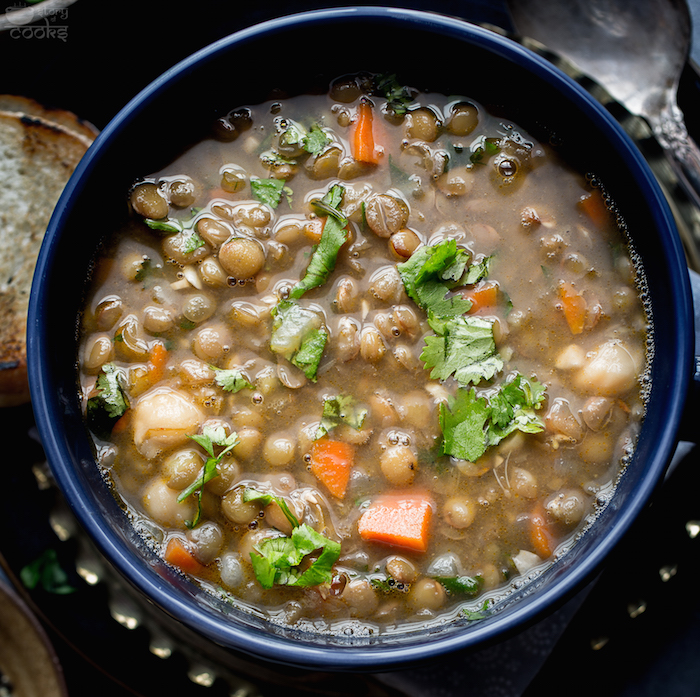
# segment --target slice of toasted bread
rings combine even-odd
[[[67,110],[46,106],[31,98],[18,95],[0,94],[0,111],[24,114],[31,117],[36,117],[59,125],[92,142],[99,132],[97,128],[89,122],[80,118],[74,113]]]
[[[0,259],[0,406],[12,406],[29,400],[26,359],[26,333],[27,312],[33,274],[40,246],[53,210],[66,183],[89,145],[89,139],[53,122],[17,113],[0,112],[0,248],[2,252]]]

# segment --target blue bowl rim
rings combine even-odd
[[[164,611],[220,645],[278,663],[300,666],[314,666],[329,670],[385,670],[440,657],[457,650],[485,645],[528,625],[571,596],[596,571],[650,499],[673,452],[690,376],[693,353],[690,338],[679,342],[674,378],[670,384],[668,424],[655,451],[660,455],[605,537],[575,570],[513,610],[500,622],[471,627],[469,632],[452,634],[412,645],[349,647],[301,645],[274,637],[238,629],[216,617],[195,610],[173,593],[168,583],[134,565],[129,547],[107,526],[95,525],[94,511],[84,504],[89,500],[86,490],[70,473],[65,445],[54,427],[61,408],[50,376],[44,374],[44,358],[50,351],[50,341],[42,326],[42,307],[50,290],[42,281],[47,272],[64,223],[91,172],[114,138],[172,82],[237,44],[299,26],[341,21],[345,18],[401,23],[467,40],[515,62],[524,61],[539,78],[558,87],[604,131],[613,137],[630,170],[636,172],[637,184],[646,198],[655,202],[656,226],[674,231],[674,220],[648,164],[615,119],[579,85],[543,58],[505,37],[466,21],[424,11],[370,6],[329,9],[300,13],[264,22],[220,39],[176,64],[136,95],[107,125],[83,158],[61,196],[50,223],[38,258],[28,315],[28,365],[32,401],[37,425],[51,469],[66,500],[101,552],[120,573]],[[692,322],[690,286],[686,272],[672,276],[677,305],[672,309],[679,327]],[[685,270],[685,259],[678,235],[669,235],[667,254],[670,267]]]

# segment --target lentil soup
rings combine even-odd
[[[598,183],[567,167],[552,148],[468,98],[419,93],[378,75],[359,75],[335,80],[327,94],[302,96],[234,109],[215,123],[212,136],[186,151],[165,169],[139,179],[128,193],[131,219],[101,252],[82,319],[80,374],[84,408],[100,466],[137,526],[159,555],[217,595],[278,623],[334,632],[349,622],[377,632],[459,616],[474,618],[521,579],[537,573],[569,548],[597,515],[601,494],[610,491],[630,455],[643,415],[648,320],[638,292],[638,274],[621,225]]]

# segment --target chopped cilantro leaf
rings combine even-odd
[[[236,393],[242,389],[247,388],[252,389],[253,385],[248,380],[244,373],[239,368],[227,369],[220,369],[213,366],[210,366],[215,373],[215,382],[226,391],[232,393]]]
[[[542,405],[545,395],[545,386],[518,373],[488,396],[477,396],[475,388],[460,388],[447,404],[440,404],[439,417],[443,438],[443,453],[464,460],[473,462],[483,455],[487,448],[497,444],[506,437],[517,430],[527,433],[540,433],[544,428],[544,424],[536,412]]]
[[[170,233],[174,233],[181,232],[183,228],[181,224],[178,221],[169,219],[155,219],[145,218],[144,221],[147,226],[152,229],[158,231]]]
[[[112,363],[106,363],[102,367],[97,379],[94,394],[87,400],[87,418],[91,429],[99,436],[105,436],[109,434],[114,424],[129,409],[129,402],[121,383],[121,375],[117,367]]]
[[[348,395],[338,395],[324,400],[324,407],[321,421],[317,430],[315,438],[317,439],[322,437],[335,427],[344,424],[348,425],[356,430],[361,429],[368,412],[368,410],[359,406],[353,397]]]
[[[188,487],[180,492],[177,498],[179,504],[190,496],[198,492],[198,508],[195,518],[191,521],[186,521],[186,526],[193,529],[198,523],[201,516],[202,490],[205,484],[219,475],[218,466],[224,456],[238,444],[239,440],[235,431],[228,435],[223,427],[211,427],[205,426],[201,434],[188,436],[201,446],[209,456],[202,470],[202,474]],[[221,448],[219,454],[215,455],[215,446]]]
[[[273,494],[259,491],[251,487],[246,487],[243,494],[243,501],[246,502],[258,501],[265,506],[273,502],[277,503],[292,527],[296,527],[300,525],[299,521],[289,507],[284,499]]]
[[[438,336],[427,336],[421,357],[427,369],[431,370],[430,378],[444,380],[451,376],[462,385],[475,384],[484,379],[490,379],[503,368],[503,361],[496,353],[492,322],[479,317],[460,316],[441,325],[442,334]]]
[[[185,254],[193,253],[197,249],[205,245],[205,241],[194,231],[186,237],[185,244],[184,243],[183,250]]]
[[[470,146],[470,161],[474,164],[481,164],[497,153],[501,151],[500,139],[492,137],[488,138],[482,135],[477,138]]]
[[[332,578],[332,567],[340,556],[341,544],[325,537],[306,524],[300,524],[283,499],[248,487],[244,493],[244,501],[259,501],[265,505],[273,501],[277,501],[293,528],[291,536],[281,536],[267,539],[255,546],[254,551],[250,554],[252,566],[257,579],[264,588],[269,589],[276,585],[286,585],[298,587],[311,587],[330,582]],[[319,549],[321,553],[302,570],[299,565]]]
[[[468,271],[469,253],[465,250],[457,248],[455,240],[447,239],[435,245],[420,247],[406,262],[400,263],[397,267],[407,293],[429,316],[442,317],[455,317],[463,314],[471,308],[471,302],[459,295],[448,297],[448,293],[452,288],[464,284],[462,278]]]
[[[348,233],[346,227],[348,222],[338,209],[343,197],[344,188],[339,185],[334,185],[320,202],[314,203],[327,215],[320,241],[314,251],[304,276],[292,289],[290,297],[297,300],[307,291],[323,284],[334,269],[340,249],[347,240]]]
[[[464,575],[455,577],[434,577],[437,581],[441,583],[448,592],[453,595],[465,595],[474,596],[478,594],[482,585],[479,579],[474,577]]]
[[[318,125],[314,125],[304,137],[302,143],[305,151],[313,155],[316,155],[322,152],[325,147],[330,143],[330,139],[326,132]]]
[[[318,367],[328,337],[327,332],[322,325],[322,318],[318,313],[303,307],[295,302],[286,300],[279,302],[272,310],[273,324],[270,347],[273,352],[281,355],[302,370],[308,379],[315,380]]]
[[[291,189],[286,186],[285,180],[272,178],[265,179],[255,178],[251,180],[251,189],[253,194],[258,201],[273,208],[277,208],[281,201],[283,195],[286,195],[288,202],[291,200]]]
[[[409,106],[414,100],[413,94],[409,88],[400,84],[397,79],[395,74],[383,74],[375,77],[375,89],[378,94],[386,98],[388,110],[399,116],[406,114]]]
[[[60,565],[56,551],[49,547],[39,557],[25,566],[20,571],[20,579],[25,587],[32,590],[38,587],[49,593],[60,595],[74,593],[77,589],[69,583],[68,575]]]

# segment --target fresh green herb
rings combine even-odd
[[[452,595],[461,595],[476,596],[480,591],[482,583],[479,578],[464,575],[455,577],[434,577],[438,582],[442,584],[446,591]]]
[[[455,240],[449,239],[432,246],[422,246],[405,262],[398,264],[397,267],[407,293],[428,315],[429,319],[450,318],[462,315],[471,308],[472,303],[460,295],[448,296],[451,289],[464,284],[462,277],[468,272],[470,257],[468,252],[457,247]]]
[[[68,581],[68,576],[59,563],[56,551],[49,547],[38,558],[25,566],[20,571],[20,579],[26,588],[33,590],[39,587],[48,593],[64,595],[77,591]]]
[[[182,231],[182,225],[177,221],[169,219],[153,219],[147,218],[143,220],[147,226],[152,229],[157,231],[169,233],[177,233]]]
[[[408,112],[408,108],[414,100],[413,92],[407,87],[400,84],[397,79],[395,74],[383,74],[375,76],[375,91],[380,95],[386,98],[387,102],[387,109],[398,116],[404,115]]]
[[[324,436],[331,430],[337,426],[344,424],[348,425],[356,430],[360,430],[368,413],[367,409],[359,406],[353,397],[348,395],[337,395],[337,396],[326,398],[324,402],[323,412],[321,421],[317,430],[315,438],[318,439]]]
[[[309,290],[324,284],[330,274],[334,270],[340,249],[347,240],[348,233],[346,229],[348,222],[339,210],[344,191],[343,187],[339,185],[333,185],[326,195],[319,201],[312,202],[313,207],[328,216],[324,225],[321,238],[312,255],[311,259],[304,276],[291,290],[290,297],[297,300]]]
[[[291,510],[284,499],[273,494],[259,491],[251,487],[246,487],[243,494],[243,502],[251,502],[255,501],[260,503],[261,505],[266,506],[273,502],[277,503],[280,508],[292,527],[294,528],[299,526],[300,522]]]
[[[482,380],[488,380],[503,368],[503,361],[497,353],[493,333],[493,322],[479,317],[461,316],[440,324],[441,335],[429,335],[425,337],[425,346],[421,356],[426,368],[430,370],[430,378],[444,380],[451,376],[461,385],[477,384]]]
[[[436,335],[425,337],[425,347],[421,356],[433,379],[446,379],[451,376],[464,386],[485,379],[489,379],[503,368],[503,360],[497,355],[493,332],[493,323],[483,318],[464,316],[473,303],[459,294],[451,294],[451,289],[476,282],[489,274],[490,257],[473,264],[470,254],[465,250],[458,248],[454,240],[449,239],[432,246],[425,246],[418,249],[409,260],[397,266],[407,293],[428,315],[428,322]]]
[[[205,241],[200,237],[200,235],[193,231],[187,237],[183,246],[183,252],[187,254],[193,253],[197,249],[205,245]]]
[[[454,397],[450,398],[448,405],[440,403],[439,420],[443,435],[443,454],[474,463],[486,450],[517,430],[527,433],[540,433],[545,427],[535,411],[541,407],[545,394],[545,386],[518,373],[489,396],[478,396],[474,388],[460,388]]]
[[[251,189],[253,194],[258,201],[273,208],[277,208],[281,201],[283,195],[285,195],[289,204],[291,205],[291,200],[292,190],[286,186],[285,180],[272,178],[265,179],[255,178],[251,180]]]
[[[152,219],[148,218],[144,219],[145,224],[150,228],[157,231],[169,233],[178,233],[188,229],[192,229],[195,222],[196,215],[201,211],[201,207],[192,207],[190,210],[190,219],[183,222],[182,220],[173,218],[157,219]]]
[[[213,427],[204,426],[202,434],[188,436],[201,446],[209,456],[202,470],[202,475],[195,480],[192,484],[181,492],[177,498],[178,504],[198,492],[198,509],[194,520],[185,522],[188,528],[194,528],[198,523],[201,516],[201,505],[203,488],[206,483],[219,475],[217,467],[225,455],[235,447],[239,441],[237,434],[233,432],[228,436],[223,426]],[[215,448],[221,448],[218,454],[215,454]]]
[[[129,408],[128,398],[121,382],[121,374],[114,363],[105,363],[102,367],[97,379],[94,394],[87,400],[87,419],[91,429],[98,435],[108,435],[111,431],[114,424]]]
[[[482,605],[478,610],[469,610],[465,608],[462,610],[462,614],[465,619],[469,621],[477,621],[485,619],[491,614],[490,610],[493,603],[493,599],[486,599]]]
[[[305,151],[312,155],[316,155],[322,152],[325,147],[331,142],[327,133],[318,125],[313,125],[308,133],[303,137],[302,142]]]
[[[482,164],[491,157],[501,151],[500,139],[491,137],[488,138],[482,135],[472,142],[470,146],[471,155],[469,160],[474,164]]]
[[[139,281],[143,281],[150,274],[153,269],[150,257],[144,256],[134,277],[134,280]]]
[[[248,380],[244,373],[239,368],[225,369],[221,369],[214,366],[209,366],[215,373],[215,382],[226,391],[231,393],[235,393],[245,388],[252,389],[253,385]]]
[[[307,378],[315,381],[318,368],[328,336],[326,329],[322,325],[322,318],[318,313],[303,307],[296,302],[285,300],[280,302],[272,309],[273,323],[270,345],[271,351],[281,355],[304,372]]]
[[[248,487],[244,493],[244,501],[260,501],[264,506],[273,501],[277,502],[293,528],[291,535],[269,538],[258,544],[250,554],[252,566],[257,579],[264,588],[269,589],[276,585],[285,585],[297,587],[311,587],[330,582],[332,578],[332,568],[340,555],[341,547],[339,543],[325,537],[306,524],[300,524],[283,499]],[[300,566],[304,560],[309,561],[314,553],[320,549],[321,553],[302,570]]]
[[[278,130],[280,131],[279,140],[279,145],[282,150],[286,149],[295,150],[303,146],[304,141],[307,136],[307,131],[302,125],[292,119],[285,118],[277,120]]]

